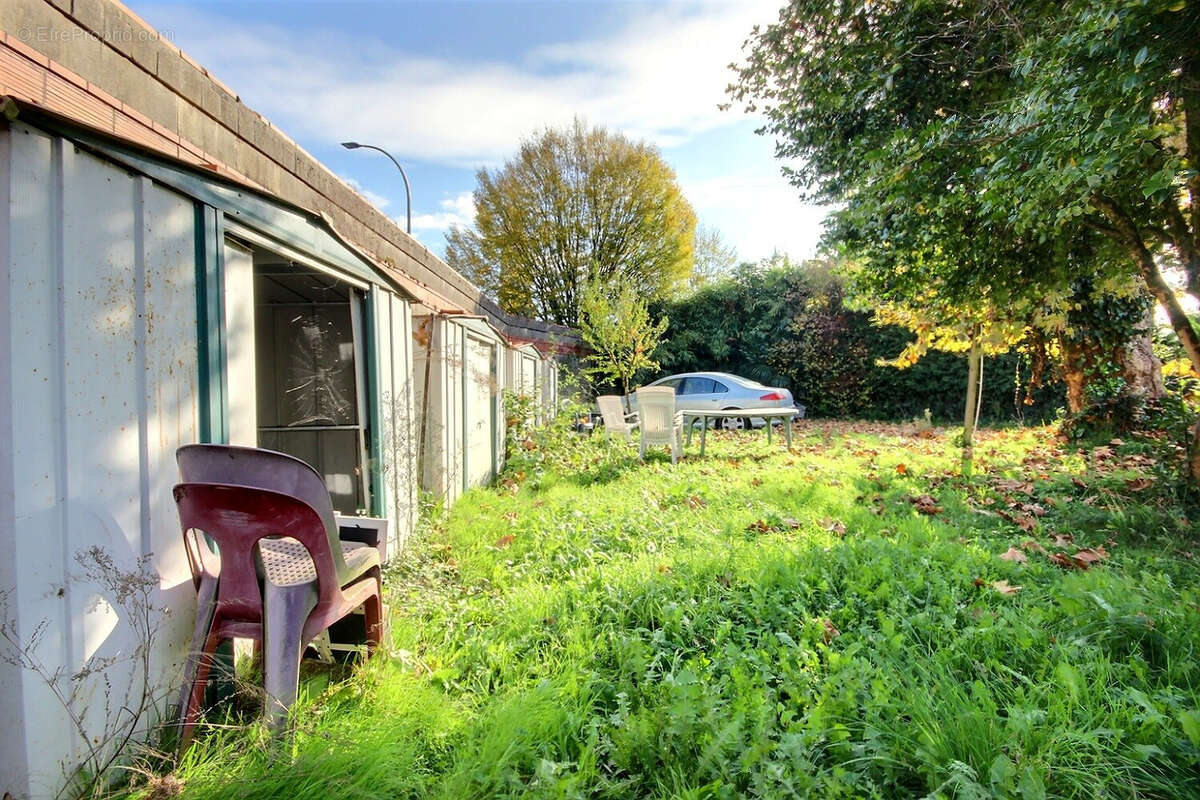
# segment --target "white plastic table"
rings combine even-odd
[[[772,435],[771,419],[778,418],[782,420],[785,431],[788,449],[792,447],[792,421],[801,415],[799,408],[789,407],[772,407],[768,408],[752,408],[717,410],[694,410],[681,412],[687,433],[685,445],[690,445],[693,423],[698,420],[702,421],[700,455],[704,456],[708,419],[751,418],[763,418],[766,422],[768,443],[770,443]]]

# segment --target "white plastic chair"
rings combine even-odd
[[[641,440],[639,458],[643,460],[648,446],[668,444],[671,448],[672,463],[676,463],[682,452],[682,412],[677,412],[675,405],[675,389],[665,386],[638,388],[636,392],[641,430]]]
[[[614,395],[597,396],[597,404],[602,417],[606,434],[611,437],[614,433],[622,434],[627,442],[631,441],[631,432],[638,427],[638,412],[625,413],[622,398]]]

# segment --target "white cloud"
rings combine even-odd
[[[778,175],[742,171],[714,178],[695,180],[681,179],[682,189],[703,222],[718,229],[726,240],[736,244],[740,261],[758,261],[778,251],[797,259],[814,256],[822,231],[822,222],[828,212],[827,208],[807,204],[798,197],[798,190]]]
[[[513,152],[518,142],[543,126],[562,126],[576,115],[669,148],[702,132],[743,120],[743,114],[718,111],[731,76],[726,65],[739,57],[741,43],[754,23],[772,18],[778,0],[749,2],[673,5],[638,13],[620,33],[539,47],[513,63],[415,57],[379,41],[365,41],[335,33],[237,23],[197,9],[171,5],[156,6],[152,18],[156,25],[180,33],[178,43],[267,117],[302,140],[333,141],[350,137],[380,144],[400,157],[461,166],[497,163]]]
[[[454,197],[444,199],[439,203],[440,211],[433,213],[418,214],[413,216],[412,225],[414,232],[419,232],[425,230],[444,231],[453,225],[468,227],[473,224],[475,216],[475,206],[472,192],[464,192]],[[397,219],[397,223],[402,225],[404,221]]]

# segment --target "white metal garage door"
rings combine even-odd
[[[495,457],[495,386],[496,382],[495,345],[469,335],[466,341],[466,410],[465,414],[466,440],[466,477],[468,486],[477,486],[489,482],[493,476]]]

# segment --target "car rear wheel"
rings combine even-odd
[[[749,418],[735,417],[729,417],[720,419],[720,425],[722,429],[729,431],[736,431],[747,430],[751,428],[751,421]]]

